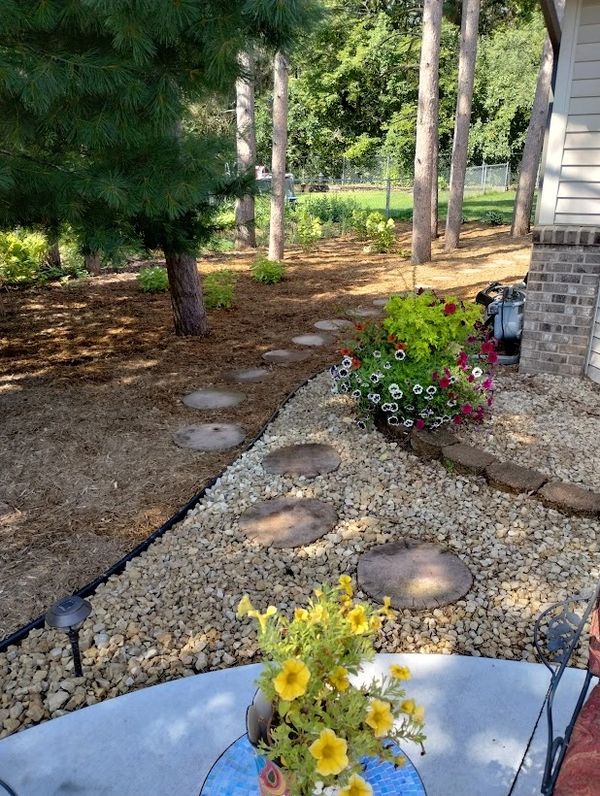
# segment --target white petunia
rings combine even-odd
[[[387,420],[388,425],[395,426],[399,425],[399,420],[397,416],[393,415],[391,415]]]
[[[405,352],[401,349],[397,349],[394,355],[396,360],[400,361],[404,360],[406,355]]]
[[[483,372],[481,368],[477,367],[474,367],[472,371],[472,375],[476,378],[478,378],[482,376]]]
[[[426,393],[431,396],[435,395],[437,391],[437,387],[433,386],[435,385],[431,385],[426,388]]]
[[[381,352],[377,350],[375,350],[372,352],[372,356],[376,359],[380,359],[381,357]]]
[[[410,428],[414,425],[414,421],[412,419],[406,418],[408,419],[405,419],[403,424],[406,428]]]
[[[423,390],[423,387],[419,384],[415,384],[413,387],[413,392],[415,395],[419,395],[422,394]]]

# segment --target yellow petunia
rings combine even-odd
[[[361,604],[349,611],[346,617],[351,626],[352,633],[356,635],[364,634],[369,631],[369,623],[365,609]]]
[[[237,616],[242,617],[248,614],[254,610],[251,601],[246,593],[241,599],[238,605],[237,610]]]
[[[420,724],[424,724],[425,719],[424,708],[423,706],[417,706],[414,710],[412,714],[412,718],[415,723]]]
[[[350,576],[346,575],[341,575],[339,579],[339,585],[343,592],[349,597],[353,597],[353,591],[352,580]]]
[[[292,658],[285,661],[281,670],[278,675],[274,678],[273,683],[275,689],[280,698],[286,701],[292,701],[306,692],[307,685],[311,675],[309,669],[301,660]]]
[[[316,767],[316,771],[323,776],[335,776],[342,772],[348,765],[347,748],[347,744],[346,740],[337,737],[332,729],[322,729],[318,739],[313,742],[309,748],[310,753],[317,762]]]
[[[378,616],[373,616],[370,620],[370,626],[371,630],[375,630],[376,631],[382,628],[382,621],[380,617]]]
[[[413,715],[417,707],[415,701],[412,699],[407,699],[402,702],[400,706],[400,710],[405,713],[411,716]]]
[[[397,664],[392,664],[390,667],[390,672],[393,678],[399,680],[409,680],[411,677],[411,673],[409,668],[405,666],[401,666]]]
[[[380,609],[380,613],[386,616],[387,619],[392,620],[396,618],[396,612],[391,609],[391,599],[389,596],[385,596],[384,598],[383,607]]]
[[[373,729],[375,737],[385,737],[393,727],[394,721],[390,704],[384,700],[374,699],[370,704],[366,720],[367,725]]]
[[[328,616],[326,609],[322,605],[318,604],[312,608],[309,614],[309,619],[312,624],[316,624],[322,622],[326,620]]]
[[[339,791],[339,796],[373,796],[373,790],[370,784],[369,784],[357,774],[353,774],[350,778],[346,786]]]
[[[329,681],[338,691],[343,692],[347,690],[349,686],[348,672],[343,666],[337,666],[329,677]]]
[[[294,620],[300,622],[306,622],[309,618],[309,614],[307,610],[303,608],[296,608],[294,612]]]
[[[268,619],[273,616],[277,613],[277,609],[273,606],[268,606],[267,611],[261,614],[258,610],[253,609],[248,611],[248,615],[249,617],[257,619],[259,622],[261,630],[264,632],[266,628]]]

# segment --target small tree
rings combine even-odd
[[[268,260],[282,261],[284,254],[285,183],[288,116],[288,64],[287,59],[283,52],[277,51],[274,60],[273,108],[272,167],[270,230]]]

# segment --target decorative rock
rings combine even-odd
[[[381,309],[369,308],[364,308],[360,307],[352,310],[348,313],[357,317],[366,318],[374,318],[382,316]]]
[[[239,383],[251,383],[260,382],[272,375],[272,371],[267,370],[263,368],[251,368],[247,369],[244,369],[232,371],[225,375],[226,380]]]
[[[262,355],[263,360],[270,363],[282,364],[298,362],[302,361],[308,358],[310,354],[304,351],[284,350],[273,350],[267,352]]]
[[[241,427],[231,424],[217,423],[213,424],[204,424],[185,427],[174,433],[173,438],[174,443],[180,447],[203,451],[222,450],[238,446],[244,439],[245,434]]]
[[[333,506],[314,499],[302,499],[278,498],[257,503],[250,508],[239,519],[240,529],[250,538],[260,544],[277,548],[299,547],[313,542],[331,531],[337,522],[337,514]]]
[[[443,448],[457,444],[458,440],[453,434],[445,429],[437,429],[432,431],[422,430],[414,430],[411,435],[410,443],[412,449],[415,454],[423,458],[437,459],[441,458]]]
[[[52,713],[62,708],[70,698],[70,694],[62,689],[58,691],[50,694],[47,698],[46,702],[48,710]]]
[[[305,346],[318,347],[323,346],[330,343],[331,341],[328,337],[314,334],[305,334],[307,335],[302,335],[292,338],[292,342],[297,345]]]
[[[524,492],[533,492],[537,490],[546,482],[547,478],[544,474],[536,470],[524,467],[508,462],[498,462],[490,465],[486,468],[486,476],[491,486],[502,491],[517,493]]]
[[[269,473],[285,475],[296,475],[311,477],[335,471],[339,467],[341,460],[336,450],[329,445],[314,443],[291,445],[280,448],[267,455],[263,461],[263,467]]]
[[[212,388],[208,388],[195,391],[186,395],[182,400],[185,405],[191,408],[207,410],[225,408],[238,406],[246,397],[244,393],[235,391]]]
[[[373,300],[372,304],[377,307],[385,307],[389,300],[389,298],[377,298]]]
[[[586,516],[597,516],[600,512],[600,495],[592,491],[568,482],[551,481],[543,486],[537,494],[543,504],[568,514],[576,514]]]
[[[485,468],[497,461],[496,457],[478,448],[464,444],[453,444],[442,449],[442,458],[445,464],[450,462],[458,473],[479,475],[484,472]]]
[[[344,328],[355,326],[352,322],[346,319],[334,319],[332,320],[323,320],[317,321],[314,325],[314,327],[320,330],[327,331],[338,331]]]
[[[437,608],[457,601],[470,590],[473,580],[471,573],[462,560],[449,551],[434,544],[413,539],[405,539],[372,548],[359,559],[357,574],[360,589],[382,604],[385,596],[389,596],[393,607],[397,609],[409,608],[416,609]]]

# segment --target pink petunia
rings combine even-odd
[[[492,364],[496,364],[498,361],[498,356],[496,352],[492,351],[493,352],[489,353],[487,359],[488,363]]]
[[[449,387],[450,383],[449,377],[445,376],[439,380],[439,386],[441,389],[445,389]]]
[[[462,410],[463,415],[470,415],[473,411],[473,407],[471,404],[467,403],[462,406],[461,412]]]
[[[457,308],[456,304],[455,304],[451,302],[445,304],[444,309],[444,314],[447,316],[454,314],[456,312]]]
[[[454,416],[453,420],[454,424],[459,425],[461,424],[463,419],[461,415],[459,414],[458,414]]]
[[[425,426],[425,421],[419,418],[415,420],[415,426],[417,430],[422,430]]]
[[[485,390],[489,390],[493,389],[494,386],[493,379],[489,377],[484,380],[484,381],[482,385]]]
[[[471,374],[470,374],[467,379],[469,383],[473,383],[475,381],[475,377]]]

